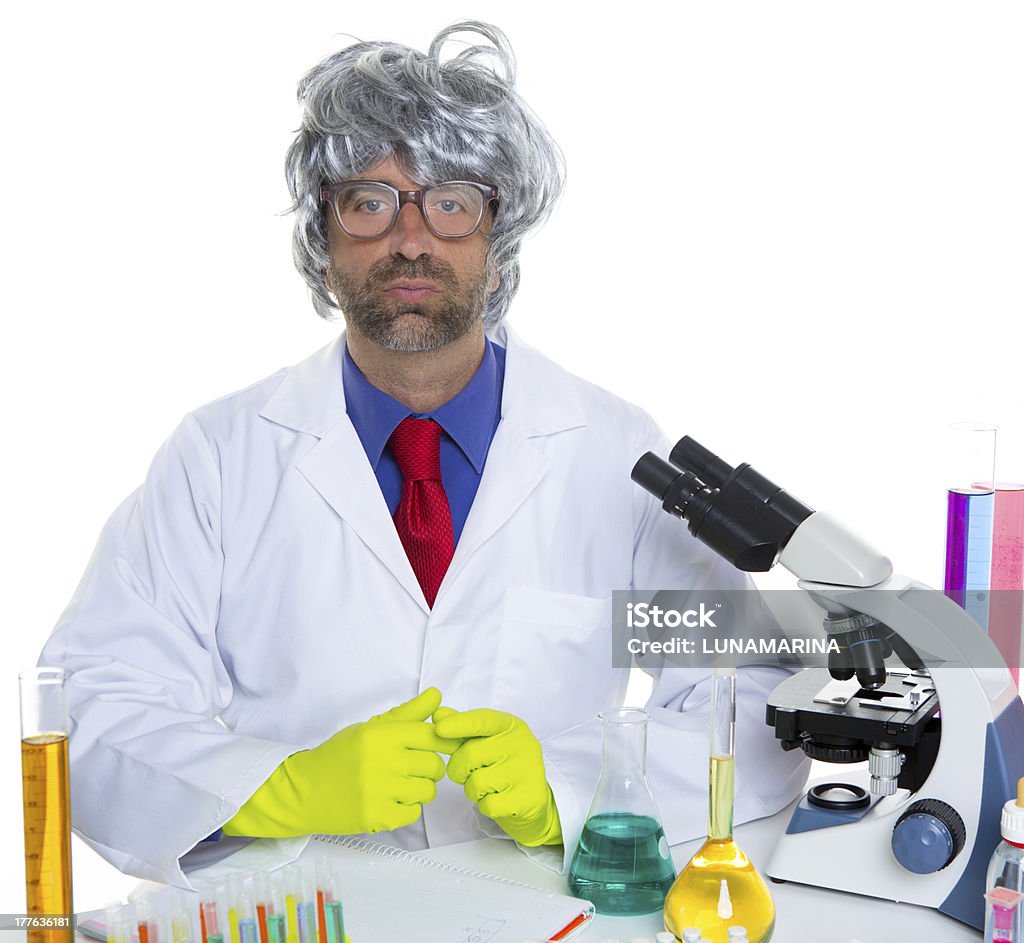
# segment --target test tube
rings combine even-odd
[[[288,935],[288,920],[285,901],[285,885],[283,872],[279,870],[271,873],[270,878],[270,892],[272,904],[272,908],[268,910],[267,923],[268,943],[286,943]]]
[[[340,890],[340,881],[337,869],[324,859],[318,862],[317,880],[318,886],[318,897],[323,899],[323,918],[326,935],[326,943],[345,943],[344,918]]]
[[[990,579],[994,506],[995,457],[997,426],[983,423],[955,423],[950,430],[947,468],[949,485],[947,489],[947,525],[944,588],[945,594],[968,612],[983,629],[988,630]]]
[[[191,917],[184,893],[179,890],[175,890],[170,913],[170,930],[172,943],[193,943],[193,926]]]
[[[206,898],[207,890],[207,882],[195,881],[193,883],[197,893],[199,923],[200,935],[199,943],[207,943],[207,933],[206,929],[205,916],[203,912],[202,903]]]
[[[991,585],[992,595],[989,614],[989,634],[1009,667],[1016,685],[1020,684],[1021,667],[1024,662],[1024,553],[1024,483],[996,482],[994,486],[994,510],[991,569]]]
[[[228,928],[230,943],[240,943],[239,908],[243,885],[243,878],[238,872],[227,875],[226,882]]]
[[[295,865],[289,865],[284,868],[283,875],[287,935],[286,943],[299,943],[299,928],[298,905],[302,895],[302,877],[300,869]]]
[[[241,943],[258,943],[259,931],[251,894],[248,888],[243,885],[238,894],[238,920],[239,934]]]
[[[253,876],[253,899],[255,904],[259,943],[269,943],[267,919],[268,913],[273,913],[273,903],[270,891],[270,886],[267,873],[263,871],[256,871]]]
[[[317,932],[317,919],[316,892],[313,879],[302,872],[301,885],[301,892],[296,905],[298,925],[299,943],[318,943]]]
[[[328,873],[328,866],[325,858],[319,857],[315,864],[315,884],[317,919],[318,935],[318,943],[328,943],[328,931],[325,913],[325,904],[330,897]]]
[[[64,671],[60,668],[41,667],[20,673],[21,740],[26,898],[26,914],[68,916],[68,927],[28,930],[27,943],[55,943],[73,940],[73,918],[70,825],[70,791],[68,761],[68,718]]]
[[[107,943],[133,943],[133,937],[129,928],[128,910],[125,905],[119,902],[109,905],[105,909],[105,920],[107,935]]]
[[[204,938],[205,943],[223,943],[224,938],[221,926],[224,887],[222,883],[204,886],[200,900]]]
[[[134,905],[139,943],[170,943],[170,938],[166,926],[166,916],[163,912],[163,908],[158,905],[155,893],[143,892],[130,894],[129,899]]]

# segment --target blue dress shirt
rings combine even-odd
[[[407,417],[432,419],[441,426],[440,457],[442,478],[451,511],[454,541],[457,545],[477,491],[489,448],[501,416],[501,401],[506,350],[485,337],[485,351],[480,365],[466,386],[452,399],[429,413],[417,413],[371,384],[352,359],[345,345],[342,376],[347,412],[372,466],[391,515],[395,513],[401,497],[402,474],[387,444],[394,429]]]

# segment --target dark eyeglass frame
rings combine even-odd
[[[321,201],[329,203],[332,208],[335,220],[348,237],[356,240],[367,241],[383,238],[392,230],[397,221],[403,207],[407,202],[418,206],[426,226],[435,237],[442,239],[462,239],[473,235],[480,229],[486,217],[488,205],[498,202],[498,189],[495,185],[463,180],[453,180],[445,181],[435,186],[407,191],[402,191],[383,181],[371,180],[348,180],[328,186],[322,187],[320,193]],[[345,226],[338,208],[338,196],[343,190],[370,184],[381,187],[392,193],[397,200],[391,222],[381,233],[368,236],[352,234]],[[430,191],[454,184],[469,186],[479,191],[484,199],[479,218],[475,226],[467,233],[456,235],[441,233],[432,224],[427,215],[423,200],[424,194]]]

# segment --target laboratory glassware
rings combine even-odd
[[[989,609],[989,635],[1005,660],[1018,687],[1024,656],[1022,637],[1024,626],[1024,483],[996,482],[994,486],[994,512],[991,559],[991,601]]]
[[[64,671],[58,668],[41,667],[20,673],[21,741],[25,857],[26,913],[31,915],[66,916],[68,921],[65,927],[32,928],[28,932],[28,943],[53,943],[73,940],[73,920],[70,830],[70,789],[68,759],[68,718]]]
[[[638,708],[620,708],[599,713],[603,728],[603,747],[601,776],[570,868],[568,884],[573,895],[592,901],[598,914],[637,915],[655,912],[663,906],[665,896],[675,877],[675,870],[646,771],[646,745],[648,713]]]
[[[956,423],[951,426],[947,441],[949,445],[946,461],[947,481],[947,526],[944,583],[944,593],[968,612],[983,629],[988,629],[991,558],[995,499],[994,488],[997,426],[981,423]]]
[[[736,676],[734,670],[715,666],[712,682],[711,703],[711,743],[709,773],[709,821],[708,838],[679,875],[667,896],[664,908],[664,927],[681,939],[684,928],[697,927],[709,943],[727,943],[728,927],[739,923],[746,927],[751,943],[766,943],[772,936],[775,919],[774,903],[767,885],[732,837],[734,788],[735,746]]]
[[[1002,840],[991,857],[987,873],[985,888],[990,891],[999,888],[1024,894],[1024,777],[1018,783],[1017,797],[1006,802],[1001,812],[1000,831]],[[1019,906],[1015,914],[1013,940],[1024,941],[1024,913]],[[986,940],[993,939],[990,935],[995,931],[990,907],[986,917]]]

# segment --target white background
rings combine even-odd
[[[574,371],[649,409],[672,437],[693,435],[732,462],[748,461],[805,501],[845,519],[891,556],[900,571],[941,583],[946,474],[935,449],[946,423],[983,418],[1001,424],[999,478],[1024,478],[1021,257],[1024,249],[1024,7],[1017,3],[863,2],[628,3],[621,11],[496,2],[334,3],[23,4],[5,19],[2,41],[4,277],[2,281],[5,521],[2,551],[5,675],[0,688],[0,912],[23,909],[16,673],[30,665],[73,590],[108,513],[141,481],[153,452],[186,411],[301,359],[339,331],[317,318],[291,265],[282,158],[298,121],[294,83],[317,60],[354,37],[401,40],[423,49],[441,26],[465,16],[491,20],[506,30],[519,56],[521,91],[561,144],[569,167],[569,187],[554,220],[524,247],[524,281],[509,322],[528,340]],[[132,886],[75,840],[76,909],[99,907]]]

